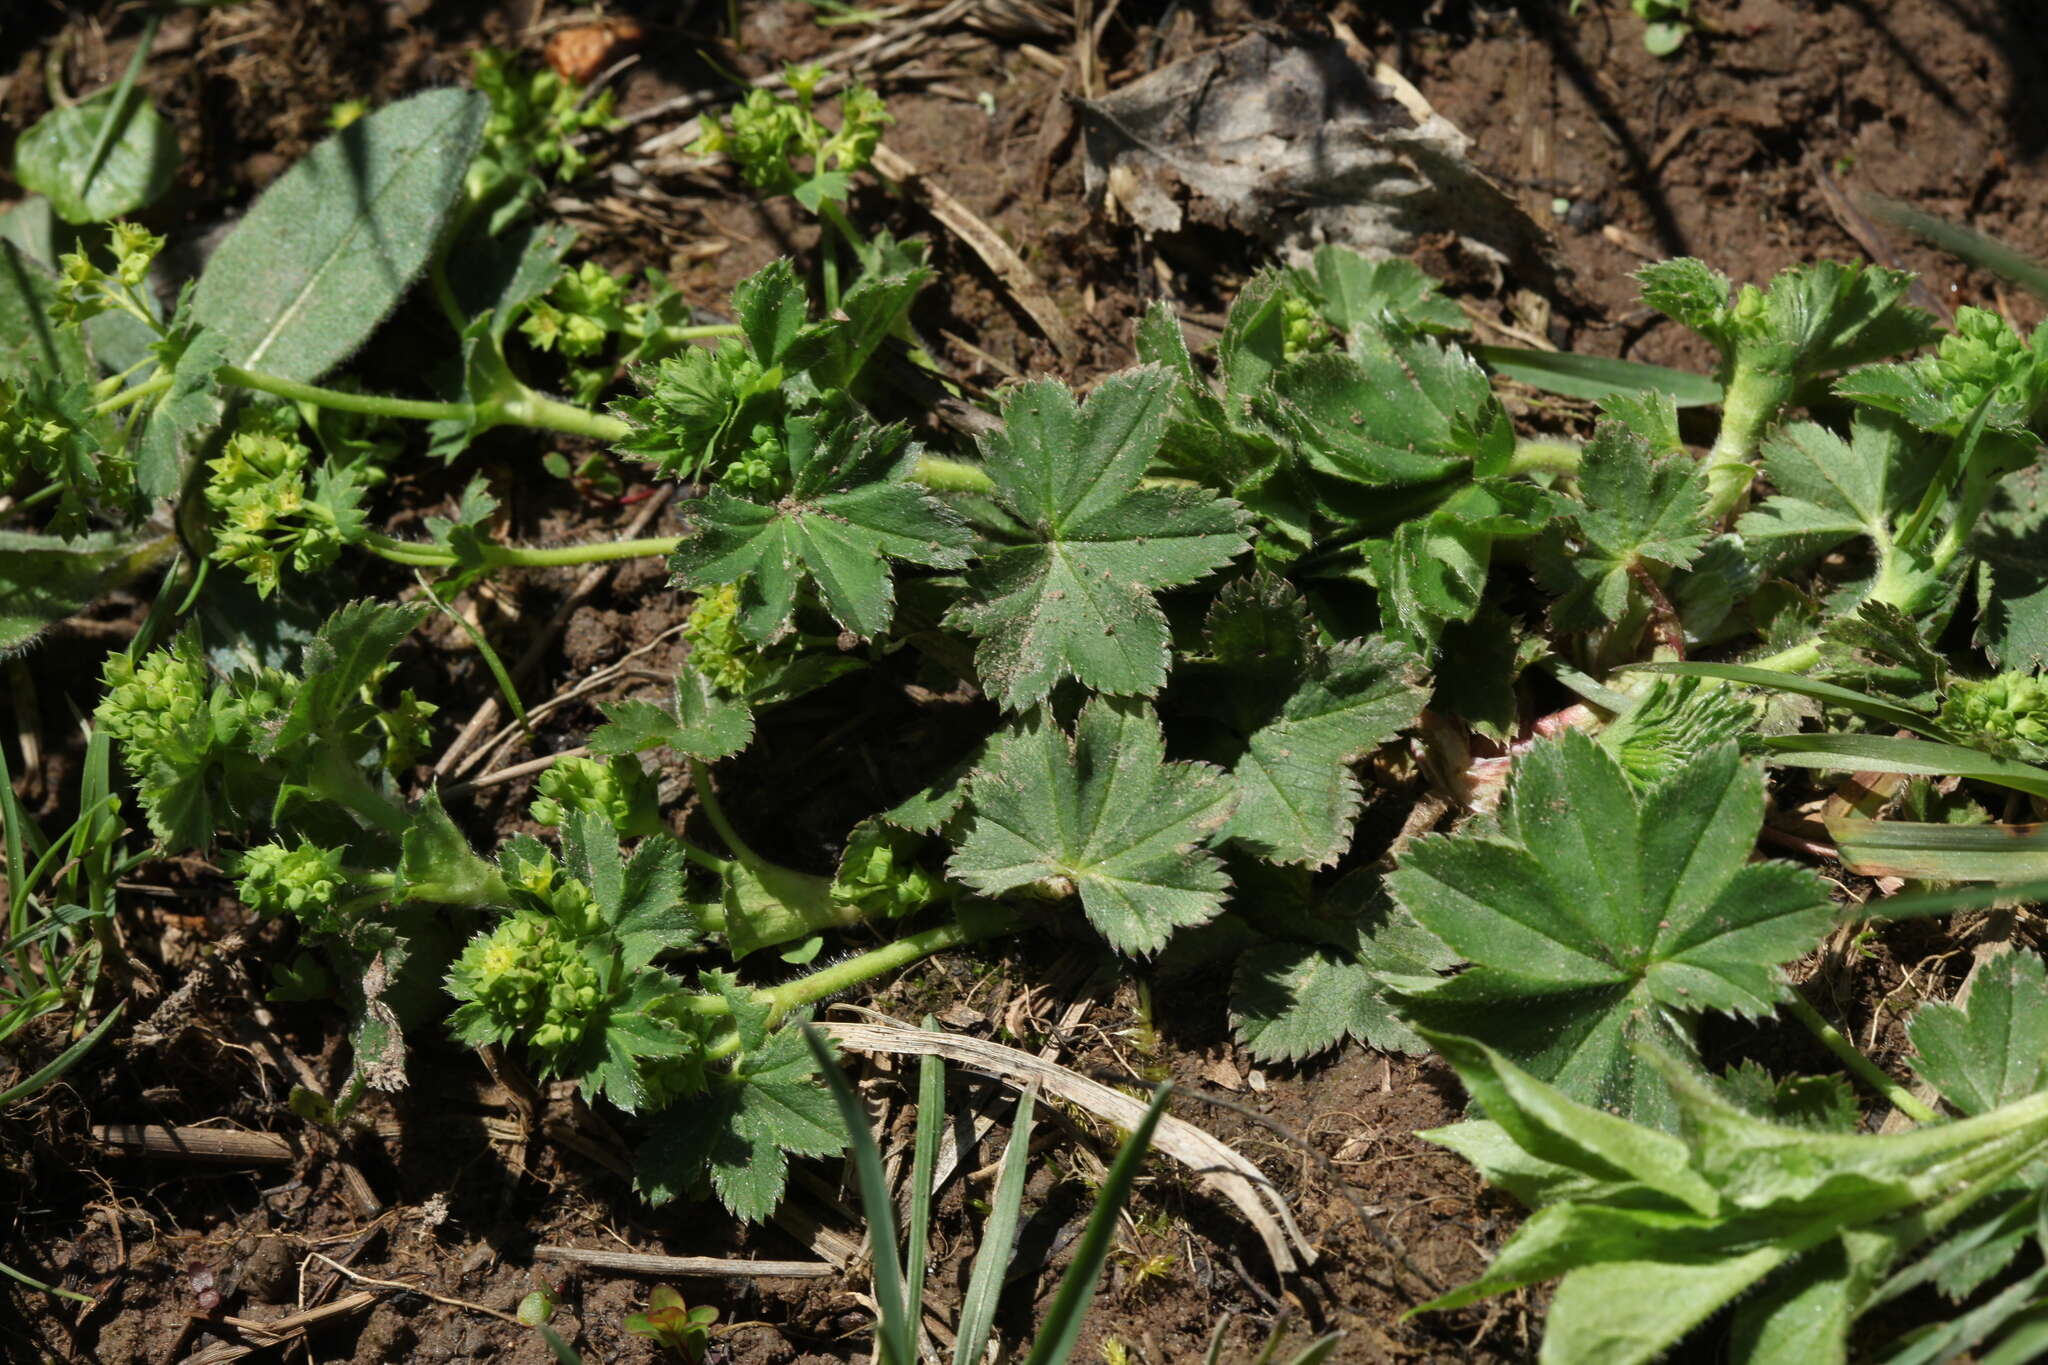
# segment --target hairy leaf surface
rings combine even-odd
[[[978,890],[992,894],[1035,885],[1056,896],[1078,895],[1088,919],[1120,952],[1157,953],[1177,928],[1203,923],[1220,911],[1228,883],[1218,858],[1201,847],[1227,820],[1236,794],[1223,772],[1205,763],[1166,763],[1160,724],[1147,705],[1095,697],[1084,706],[1071,740],[1041,709],[1001,742],[993,760],[971,780],[972,820],[949,866],[953,876]]]

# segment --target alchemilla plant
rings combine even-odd
[[[1455,307],[1419,269],[1331,248],[1243,284],[1212,354],[1198,356],[1163,303],[1138,328],[1136,364],[1079,394],[1048,377],[1003,392],[972,443],[909,425],[891,370],[917,362],[914,304],[931,275],[917,246],[857,232],[846,209],[887,115],[856,89],[827,129],[802,71],[788,101],[757,91],[698,146],[830,226],[817,281],[776,260],[732,290],[729,322],[691,323],[672,288],[569,262],[570,237],[533,219],[549,178],[572,175],[607,111],[487,62],[476,94],[435,90],[354,121],[269,189],[174,302],[147,287],[163,239],[119,222],[52,263],[5,243],[7,306],[41,321],[33,344],[0,353],[3,644],[15,646],[113,586],[160,574],[142,635],[108,660],[92,724],[112,744],[155,848],[213,856],[252,913],[289,920],[310,955],[279,989],[332,992],[350,1019],[356,1080],[322,1116],[342,1122],[367,1089],[405,1086],[409,1052],[439,1039],[493,1048],[617,1111],[650,1200],[711,1197],[748,1219],[774,1211],[792,1159],[841,1151],[848,1134],[800,1029],[817,1004],[942,950],[1028,931],[1084,942],[1130,963],[1230,971],[1230,1023],[1255,1058],[1295,1062],[1350,1040],[1448,1057],[1484,1114],[1436,1134],[1535,1211],[1486,1276],[1438,1305],[1561,1277],[1545,1359],[1652,1360],[1732,1303],[1736,1359],[1842,1360],[1858,1316],[1926,1281],[1960,1296],[1999,1273],[2034,1229],[2048,1126],[2032,1052],[2047,997],[2030,950],[1959,1010],[1930,1006],[1913,1018],[1920,1070],[1950,1119],[1854,1051],[1788,983],[1839,918],[1828,884],[1792,862],[1754,857],[1773,765],[1886,773],[1899,805],[1858,807],[1843,850],[1886,848],[1924,880],[2013,881],[2030,866],[1973,851],[2048,795],[2048,613],[2034,476],[2048,343],[1974,310],[1945,332],[1908,304],[1904,274],[1821,262],[1740,289],[1696,260],[1641,271],[1644,300],[1716,348],[1718,415],[1680,410],[1652,372],[1617,364],[1596,411],[1566,434],[1518,432]],[[532,834],[481,843],[457,797],[420,776],[441,718],[406,685],[431,606],[497,572],[634,558],[663,563],[689,656],[660,699],[620,699],[532,784]],[[838,839],[836,866],[786,867],[755,850],[729,766],[798,699],[864,671],[972,686],[983,729]],[[682,488],[680,535],[548,547],[509,544],[482,476],[413,530],[394,531],[388,491],[505,428],[573,435]],[[1700,1049],[1704,1021],[1814,1026],[1854,1075],[1919,1120],[1911,1133],[1874,1137],[1842,1081],[1721,1068]],[[371,392],[349,360],[413,291],[446,322],[444,370],[417,394]],[[1368,804],[1432,781],[1457,818],[1395,849]],[[311,601],[382,561],[399,600]],[[374,261],[337,247],[365,232],[388,246]],[[1903,1358],[1943,1359],[1937,1331]]]

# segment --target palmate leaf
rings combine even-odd
[[[2048,970],[2036,953],[2018,949],[1988,961],[1978,968],[1966,1007],[1940,1002],[1923,1005],[1910,1019],[1907,1032],[1919,1054],[1912,1062],[1916,1071],[1962,1113],[1976,1115],[2036,1092],[2048,1071]]]
[[[641,1192],[657,1205],[709,1187],[736,1217],[757,1221],[766,1218],[780,1202],[787,1180],[789,1156],[825,1156],[844,1150],[847,1135],[829,1093],[818,1083],[816,1065],[797,1027],[791,1024],[757,1042],[750,1039],[734,1068],[712,1073],[709,1093],[674,1105],[655,1116],[653,1135],[639,1148],[635,1179]]]
[[[600,705],[607,721],[593,732],[588,742],[592,752],[603,755],[632,754],[663,746],[676,753],[708,762],[728,757],[744,749],[755,734],[752,711],[744,701],[720,694],[705,674],[692,670],[678,674],[674,686],[675,707],[673,713],[649,701],[631,700]]]
[[[304,681],[293,696],[282,725],[259,741],[258,752],[265,757],[286,753],[293,746],[330,732],[345,711],[360,705],[359,691],[376,676],[397,646],[419,623],[429,609],[422,605],[398,605],[358,599],[333,612],[304,649],[301,668]]]
[[[1573,732],[1538,744],[1518,761],[1498,836],[1433,836],[1416,842],[1388,882],[1394,895],[1423,925],[1476,965],[1443,982],[1404,983],[1408,1014],[1427,1027],[1455,1027],[1497,1048],[1572,1097],[1663,1127],[1676,1119],[1671,1098],[1629,1047],[1632,1036],[1685,1042],[1691,1014],[1707,1009],[1753,1017],[1773,1011],[1782,988],[1778,966],[1810,948],[1834,917],[1825,887],[1813,874],[1784,863],[1747,861],[1763,816],[1763,772],[1741,762],[1732,743],[1705,752],[1638,796],[1621,766],[1592,740]]]
[[[1503,474],[1516,444],[1513,429],[1483,369],[1460,349],[1433,339],[1368,324],[1351,332],[1351,353],[1311,356],[1291,364],[1277,375],[1264,406],[1274,424],[1294,437],[1302,458],[1313,468],[1340,479],[1378,489],[1421,485],[1466,469],[1478,476]]]
[[[1316,640],[1301,598],[1284,580],[1262,573],[1224,587],[1212,605],[1207,623],[1212,665],[1192,675],[1192,688],[1229,693],[1242,747],[1229,761],[1240,799],[1222,834],[1276,862],[1327,866],[1347,849],[1362,797],[1348,764],[1383,744],[1416,718],[1425,699],[1419,660],[1406,646],[1381,638],[1326,647]]]
[[[1242,507],[1202,489],[1138,487],[1159,445],[1172,402],[1173,380],[1165,371],[1145,367],[1107,380],[1081,405],[1058,383],[1034,382],[1018,387],[1004,404],[1005,428],[983,439],[983,455],[1000,503],[1029,533],[1020,543],[989,545],[969,579],[970,599],[950,612],[948,621],[982,638],[975,659],[984,689],[1007,710],[1023,710],[1043,698],[1062,677],[1071,676],[1092,690],[1117,695],[1152,695],[1165,681],[1169,653],[1167,623],[1154,595],[1158,590],[1193,582],[1225,564],[1247,546]]]
[[[749,638],[765,644],[787,632],[801,582],[813,581],[825,606],[843,627],[865,639],[885,632],[895,610],[891,560],[944,568],[965,567],[972,535],[962,522],[908,478],[901,429],[876,428],[871,422],[794,418],[788,423],[786,445],[793,486],[772,506],[741,498],[721,487],[683,507],[692,528],[669,561],[678,585],[696,588],[741,583],[740,628]]]
[[[1237,794],[1223,772],[1207,764],[1165,762],[1163,733],[1149,706],[1097,697],[1084,705],[1071,740],[1041,709],[1024,718],[971,781],[972,819],[948,867],[954,878],[990,895],[1033,885],[1060,896],[1078,895],[1089,921],[1119,951],[1143,954],[1158,952],[1176,929],[1206,922],[1219,912],[1229,883],[1217,856],[1199,847],[1227,821]]]
[[[1619,619],[1627,607],[1631,576],[1651,570],[1684,567],[1700,553],[1708,537],[1705,477],[1698,463],[1682,455],[1653,455],[1648,442],[1617,422],[1603,423],[1585,450],[1580,471],[1581,506],[1575,511],[1576,545],[1557,532],[1545,541],[1536,566],[1546,586],[1561,596],[1552,613],[1558,626],[1568,629],[1589,629]]]
[[[1454,966],[1458,957],[1387,897],[1381,877],[1365,870],[1342,880],[1321,903],[1314,927],[1323,943],[1276,942],[1252,947],[1238,957],[1232,981],[1231,1022],[1238,1038],[1257,1059],[1294,1061],[1314,1055],[1351,1038],[1377,1050],[1421,1052],[1421,1039],[1396,1015],[1381,976],[1418,976]]]

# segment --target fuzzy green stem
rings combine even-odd
[[[771,1017],[778,1020],[793,1008],[817,1002],[879,976],[905,967],[933,954],[1017,929],[1022,921],[1018,913],[990,905],[977,909],[970,918],[956,919],[901,938],[788,983],[762,990],[758,996],[771,1005]]]
[[[918,457],[912,476],[915,480],[934,492],[994,493],[996,485],[983,466],[978,463],[928,455]]]
[[[485,564],[492,567],[556,567],[663,556],[673,553],[680,542],[674,537],[656,537],[556,547],[521,547],[482,542],[477,547]],[[452,567],[462,562],[453,550],[437,545],[402,541],[371,531],[360,542],[366,550],[395,563],[418,568]]]
[[[92,411],[96,414],[104,415],[123,410],[143,400],[168,391],[172,386],[173,380],[170,374],[160,372],[144,382],[94,404]]]
[[[1752,462],[1764,434],[1792,396],[1796,376],[1790,366],[1767,363],[1738,344],[1724,395],[1720,430],[1705,463],[1709,499],[1707,509],[1709,523],[1719,523],[1733,509],[1756,476]]]
[[[1529,440],[1518,443],[1505,471],[1509,477],[1533,475],[1543,473],[1565,476],[1575,475],[1580,467],[1582,451],[1577,444]]]
[[[706,816],[719,836],[726,844],[736,860],[757,873],[776,867],[762,858],[748,845],[731,823],[713,789],[707,765],[694,757],[687,761],[692,787]]]
[[[1879,1068],[1832,1025],[1827,1022],[1797,990],[1788,989],[1786,1003],[1790,1012],[1859,1079],[1917,1123],[1938,1122],[1939,1115]]]
[[[342,411],[420,421],[458,421],[472,423],[480,430],[499,425],[519,425],[567,433],[605,442],[621,441],[634,430],[627,422],[522,388],[506,398],[478,404],[416,400],[336,390],[226,365],[217,372],[223,382],[295,401]]]
[[[1023,925],[1022,915],[990,902],[971,902],[961,907],[959,918],[904,937],[782,985],[757,990],[755,998],[771,1007],[771,1022],[779,1022],[789,1011],[824,999],[948,949],[1013,932]],[[723,997],[692,995],[688,1000],[690,1010],[701,1015],[717,1017],[730,1015],[731,1007]],[[719,1060],[739,1050],[739,1039],[730,1033],[706,1049],[706,1060]]]

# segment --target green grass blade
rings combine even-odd
[[[96,1027],[37,1072],[0,1094],[0,1107],[30,1096],[62,1076],[99,1042],[119,1018],[125,1005],[124,1001],[116,1005]]]
[[[538,1330],[559,1365],[586,1365],[580,1354],[551,1327],[542,1324]]]
[[[956,1325],[954,1365],[980,1365],[997,1309],[1005,1277],[1013,1255],[1015,1237],[1021,1220],[1036,1090],[1035,1085],[1020,1095],[997,1178],[990,1214],[985,1224]]]
[[[1934,777],[1955,776],[1987,782],[2048,799],[2048,770],[2024,763],[1996,758],[1956,745],[1927,740],[1852,734],[1785,735],[1764,740],[1774,763],[1822,769],[1849,769]]]
[[[2048,880],[2048,827],[1997,825],[1968,826],[1845,818],[1828,822],[1845,867],[1867,876],[1897,876],[1915,879],[2019,884]],[[1886,918],[1903,917],[1896,905],[1876,911]],[[1918,914],[1947,913],[1947,908],[1928,908]]]
[[[1982,883],[1886,898],[1851,907],[1845,918],[1891,920],[1936,917],[1961,911],[1986,909],[2002,905],[2030,905],[2048,901],[2048,876],[2041,879],[2012,883]]]
[[[6,868],[10,892],[8,910],[9,937],[18,939],[27,929],[26,907],[33,881],[24,875],[27,868],[23,831],[27,824],[27,818],[12,788],[11,771],[7,763],[4,747],[0,747],[0,836],[4,836]]]
[[[1845,688],[1790,673],[1741,665],[1698,662],[1672,662],[1634,665],[1633,670],[1708,678],[1781,691],[1818,700],[1899,727],[1933,737],[1932,718],[1903,706]]]
[[[1137,1129],[1125,1140],[1100,1189],[1095,1207],[1024,1365],[1065,1365],[1078,1341],[1083,1321],[1096,1293],[1114,1237],[1116,1220],[1128,1199],[1140,1167],[1171,1094],[1171,1083],[1159,1085],[1153,1100]]]
[[[425,575],[416,571],[415,577],[425,595],[434,607],[450,618],[471,641],[493,677],[508,708],[523,728],[529,724],[527,713],[509,673],[495,649],[480,630],[441,598]]]
[[[1964,261],[2007,278],[2039,297],[2048,299],[2048,266],[1988,236],[1899,202],[1872,195],[1859,196],[1862,206],[1873,215],[1905,228]]]
[[[1291,1360],[1290,1365],[1320,1365],[1329,1359],[1342,1339],[1342,1333],[1331,1333],[1312,1343]]]
[[[945,1068],[942,1058],[928,1053],[920,1058],[918,1104],[908,1217],[904,1309],[914,1333],[920,1323],[928,1252],[932,1189],[940,1139],[945,1121]],[[927,1015],[922,1027],[938,1032],[935,1021]]]
[[[0,1274],[38,1291],[92,1305],[98,1301],[90,1296],[79,1292],[47,1284],[33,1278],[4,1262],[0,1262]]]
[[[1654,392],[1669,395],[1677,407],[1706,406],[1722,402],[1722,387],[1709,377],[1666,367],[1610,358],[1516,347],[1477,345],[1466,348],[1483,364],[1503,376],[1544,391],[1568,397],[1597,401],[1617,392]]]
[[[904,1289],[895,1228],[895,1213],[883,1175],[881,1155],[871,1132],[867,1115],[824,1035],[807,1022],[803,1032],[846,1126],[860,1185],[860,1198],[869,1226],[875,1297],[879,1312],[876,1347],[876,1365],[917,1365],[915,1326],[905,1311]]]

